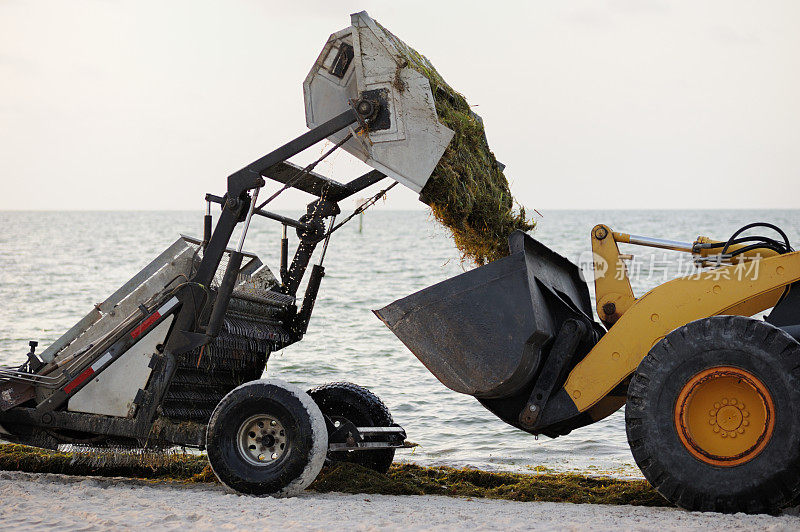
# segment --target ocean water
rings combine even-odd
[[[345,379],[371,388],[387,404],[397,422],[404,426],[410,440],[420,445],[413,451],[398,451],[397,459],[422,463],[513,470],[540,469],[593,471],[621,476],[639,476],[627,445],[622,410],[600,422],[556,439],[536,438],[499,421],[473,398],[451,391],[437,381],[370,311],[467,269],[444,230],[424,211],[368,211],[363,219],[363,232],[358,231],[358,218],[334,234],[325,261],[326,273],[307,336],[300,342],[270,356],[267,373],[307,387]],[[30,339],[39,340],[41,351],[181,234],[201,234],[202,212],[0,212],[0,364],[22,363]],[[754,221],[769,221],[782,227],[796,245],[800,240],[800,211],[549,211],[539,218],[534,236],[558,252],[583,265],[590,264],[590,230],[598,223],[605,223],[619,231],[689,242],[700,234],[723,240],[742,225]],[[685,254],[627,246],[622,251],[635,254],[630,268],[636,295],[689,270]],[[245,245],[277,272],[280,225],[263,219],[255,219]]]

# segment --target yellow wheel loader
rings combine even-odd
[[[796,502],[800,486],[800,252],[794,252],[785,233],[772,224],[747,224],[723,243],[704,237],[685,243],[615,232],[604,224],[591,230],[598,324],[593,317],[588,288],[577,266],[521,231],[509,238],[510,255],[403,298],[375,312],[443,384],[458,392],[474,395],[486,408],[511,425],[532,433],[556,437],[607,417],[625,405],[627,436],[633,456],[648,481],[668,500],[686,509],[728,512],[775,512]],[[696,269],[686,276],[666,282],[637,298],[632,290],[620,243],[654,247],[692,253]],[[759,227],[779,236],[741,236]],[[768,309],[772,309],[764,319],[753,317]]]

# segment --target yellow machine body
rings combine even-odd
[[[693,253],[700,264],[714,264],[715,259],[707,249],[702,249],[696,245],[716,242],[705,237],[699,237],[692,246],[681,246],[667,241],[643,242],[628,234],[613,232],[608,226],[598,225],[591,232],[594,260],[597,312],[608,331],[586,356],[571,371],[564,385],[565,390],[579,412],[588,412],[596,421],[612,413],[624,404],[624,398],[607,396],[611,391],[630,376],[653,346],[673,330],[695,320],[717,315],[732,315],[751,316],[774,306],[791,283],[800,280],[800,251],[779,255],[771,250],[747,251],[724,264],[663,283],[638,298],[634,296],[625,264],[628,256],[620,253],[618,243],[630,243]],[[731,252],[743,246],[730,246]]]
[[[680,242],[616,232],[604,224],[591,230],[597,311],[602,325],[594,319],[589,289],[578,266],[521,231],[509,236],[509,256],[428,287],[375,312],[444,385],[472,396],[504,422],[532,434],[558,437],[601,420],[625,406],[625,428],[633,458],[651,484],[670,501],[687,509],[726,512],[774,512],[800,500],[800,383],[797,371],[800,353],[800,252],[793,251],[786,233],[772,223],[756,222],[741,227],[724,243],[700,236],[693,242]],[[688,253],[693,257],[692,269],[638,297],[634,294],[621,244],[645,246]],[[782,239],[741,234],[756,227],[772,228]],[[749,318],[771,308],[765,320]]]

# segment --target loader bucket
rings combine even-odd
[[[347,110],[350,106],[350,100],[363,98],[380,101],[382,110],[372,123],[368,132],[361,132],[343,145],[344,149],[367,164],[419,193],[423,188],[455,133],[439,121],[429,81],[419,71],[403,67],[408,64],[406,57],[425,59],[363,12],[351,15],[351,26],[331,35],[303,84],[307,127],[313,128]],[[350,132],[344,130],[329,137],[330,142],[338,143]]]
[[[577,266],[521,231],[517,231],[509,237],[510,255],[427,288],[394,302],[374,312],[443,384],[455,391],[485,399],[508,397],[518,392],[534,379],[551,342],[565,319],[577,317],[593,326],[588,287],[581,277]]]

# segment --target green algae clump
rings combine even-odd
[[[34,473],[50,473],[87,476],[122,477],[173,480],[191,480],[196,476],[202,474],[208,465],[206,456],[181,453],[155,454],[142,454],[134,452],[98,452],[100,453],[54,451],[14,444],[0,444],[0,470],[19,471]]]
[[[316,491],[394,495],[437,495],[486,498],[520,501],[559,502],[647,506],[670,506],[669,502],[644,480],[623,480],[604,477],[592,477],[575,474],[547,474],[541,475],[483,471],[475,469],[458,469],[447,467],[425,467],[406,463],[394,463],[388,474],[384,475],[352,463],[342,463],[326,469],[309,488]]]
[[[502,167],[489,147],[481,118],[473,112],[466,98],[447,84],[428,59],[379,25],[401,53],[394,85],[399,90],[404,90],[400,74],[403,68],[412,68],[426,77],[430,84],[439,121],[456,133],[420,194],[420,199],[431,207],[434,217],[452,233],[453,240],[464,257],[479,266],[508,255],[507,238],[515,230],[529,231],[535,227],[534,221],[527,218],[524,206],[517,209]]]
[[[663,498],[644,480],[623,480],[604,477],[593,477],[575,474],[527,474],[483,471],[474,469],[458,469],[447,467],[424,467],[407,463],[395,463],[386,475],[353,463],[344,462],[326,467],[308,489],[313,491],[392,495],[437,495],[502,499],[508,500],[608,504],[622,504],[642,506],[670,506],[669,502]],[[0,470],[106,477],[126,477],[166,482],[201,483],[218,483],[205,456],[181,453],[167,455],[163,460],[137,460],[137,453],[111,455],[52,451],[11,444],[0,444]]]

